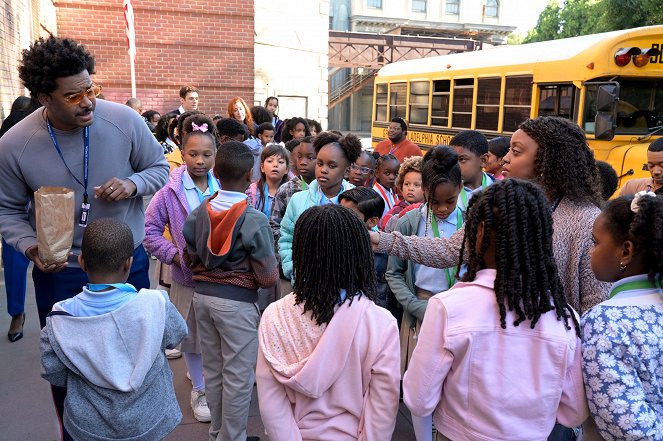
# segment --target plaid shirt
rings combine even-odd
[[[274,198],[272,205],[272,209],[269,221],[274,237],[275,245],[275,249],[278,254],[278,243],[280,236],[280,225],[291,197],[296,193],[302,190],[301,178],[296,176],[294,178],[280,186]]]

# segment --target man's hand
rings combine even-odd
[[[34,245],[26,250],[26,255],[34,264],[40,271],[47,273],[53,273],[61,271],[67,267],[67,263],[66,261],[60,264],[55,264],[45,265],[43,261],[40,258],[38,252],[38,246]]]
[[[136,185],[129,179],[112,178],[102,185],[98,187],[94,187],[95,194],[95,198],[99,198],[108,201],[117,201],[129,198],[133,196],[137,189]]]

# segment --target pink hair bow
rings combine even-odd
[[[208,124],[206,123],[204,123],[199,126],[196,123],[192,122],[192,131],[196,131],[207,132],[208,130]]]

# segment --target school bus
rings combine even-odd
[[[455,134],[462,130],[475,129],[490,137],[511,135],[525,119],[544,115],[564,117],[574,121],[584,129],[597,159],[610,162],[620,178],[620,188],[628,179],[650,176],[647,170],[646,150],[650,142],[663,133],[663,26],[646,27],[515,46],[499,46],[479,51],[398,62],[384,66],[376,75],[373,101],[372,146],[386,138],[390,118],[401,117],[408,121],[408,138],[425,150],[429,147],[448,143]]]

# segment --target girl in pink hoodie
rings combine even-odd
[[[577,315],[567,302],[553,255],[552,240],[552,221],[549,204],[542,190],[530,182],[509,179],[496,182],[472,199],[467,213],[464,243],[461,255],[466,251],[467,273],[452,288],[429,299],[418,341],[403,381],[404,401],[411,412],[418,441],[431,440],[431,417],[438,431],[438,440],[468,441],[473,440],[543,441],[547,439],[556,421],[568,427],[576,427],[587,418],[588,412],[581,370],[581,348]]]
[[[262,317],[259,329],[259,349],[256,375],[261,416],[270,441],[316,440],[325,439],[338,441],[373,440],[378,441],[391,439],[399,404],[400,356],[398,329],[395,320],[387,310],[377,306],[373,301],[376,295],[375,271],[365,271],[373,266],[373,254],[365,225],[352,210],[333,204],[309,208],[301,215],[296,224],[293,243],[294,292],[269,306]]]

